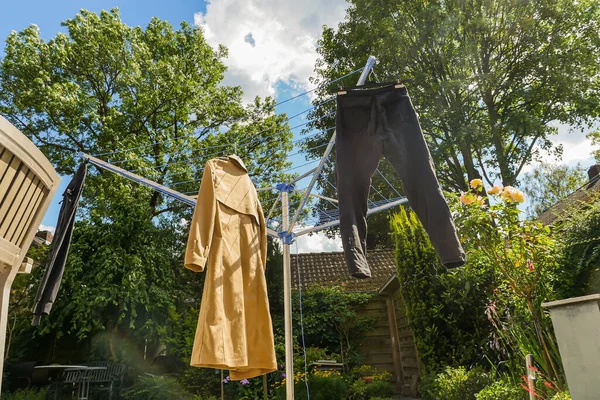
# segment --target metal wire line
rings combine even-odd
[[[278,106],[313,92],[319,89],[327,86],[333,83],[341,80],[363,70],[364,66],[347,74],[327,82],[312,89],[277,103],[270,107],[269,110],[272,110]],[[92,154],[96,157],[108,155],[117,154],[150,146],[154,146],[158,144],[163,144],[172,141],[180,139],[181,138],[172,138],[159,142],[138,146],[135,147],[107,152]],[[244,116],[236,119],[225,124],[229,126],[249,117],[249,114]],[[320,104],[335,100],[333,98]],[[312,108],[303,112],[303,113],[311,110]],[[288,120],[292,118],[291,116]],[[316,107],[320,105],[314,106]],[[293,116],[295,117],[299,115]],[[301,115],[302,113],[298,114]]]

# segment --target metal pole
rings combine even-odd
[[[334,131],[319,164],[316,169],[308,186],[305,194],[298,207],[289,227],[286,231],[290,234],[299,217],[301,212],[304,207],[313,188],[332,149],[335,142],[336,132]],[[358,80],[357,86],[364,85],[365,82],[376,61],[375,56],[369,56],[366,64]]]
[[[286,244],[284,240],[283,249],[283,269],[284,291],[284,310],[285,332],[285,345],[286,397],[287,400],[294,400],[294,381],[293,358],[292,325],[291,282],[291,271],[290,244]],[[287,192],[281,191],[282,209],[282,231],[287,232],[289,224],[289,201]]]

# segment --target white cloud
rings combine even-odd
[[[541,154],[541,161],[556,164],[564,164],[573,166],[579,163],[585,168],[595,163],[594,159],[591,153],[594,149],[590,140],[586,138],[587,134],[599,128],[598,124],[582,129],[572,127],[566,124],[555,122],[550,125],[556,127],[559,133],[549,138],[556,145],[562,145],[563,149],[562,158],[558,159],[554,156],[549,154]],[[521,174],[531,172],[540,163],[536,161],[525,166]]]
[[[53,235],[55,232],[55,226],[43,225],[42,223],[39,227],[39,230],[42,231],[48,231],[52,233]]]
[[[322,32],[322,25],[335,26],[344,18],[346,4],[344,0],[316,0],[294,1],[264,0],[214,0],[207,5],[206,13],[195,13],[194,18],[196,25],[203,27],[207,41],[213,46],[224,45],[229,49],[229,57],[224,61],[229,69],[224,83],[243,87],[246,102],[256,96],[275,95],[277,82],[283,82],[305,88],[309,86],[308,79],[313,74],[316,58],[316,43]]]
[[[298,253],[310,253],[333,252],[342,251],[342,246],[341,239],[337,236],[333,239],[327,237],[324,232],[318,232],[311,235],[305,235],[296,238]],[[292,245],[292,253],[296,253],[296,245]]]

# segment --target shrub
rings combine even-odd
[[[524,389],[505,380],[499,380],[481,390],[476,396],[476,400],[523,400],[527,399],[528,395]]]
[[[444,270],[430,241],[415,214],[402,208],[399,213],[391,217],[391,225],[396,246],[396,261],[402,296],[405,302],[409,325],[414,336],[419,355],[428,373],[437,373],[447,366],[470,365],[483,362],[486,358],[496,362],[501,359],[491,345],[494,329],[482,312],[488,303],[489,297],[495,287],[495,272],[484,262],[479,262],[469,256],[469,262],[465,267],[449,273],[442,273]]]
[[[2,397],[5,400],[44,400],[46,397],[46,389],[40,389],[40,390],[32,388],[20,390],[11,393],[3,394]]]
[[[201,398],[188,392],[176,379],[168,376],[161,376],[149,374],[144,374],[139,376],[137,380],[133,386],[123,391],[122,395],[125,399],[140,400],[168,400],[191,399],[201,400]]]
[[[362,400],[366,399],[367,393],[367,384],[363,379],[359,379],[354,381],[351,386],[348,392],[346,399],[349,400]]]
[[[480,366],[467,371],[463,366],[456,368],[447,367],[445,371],[434,376],[426,377],[421,386],[421,392],[423,400],[475,400],[478,393],[492,382],[490,377]]]
[[[558,392],[560,393],[556,393],[551,399],[552,400],[572,400],[572,398],[568,392]]]
[[[385,381],[377,380],[379,381],[374,381],[366,386],[367,399],[371,399],[374,397],[391,397],[394,391],[392,385]]]
[[[311,400],[344,400],[348,392],[349,386],[345,379],[339,372],[331,371],[318,371],[313,374],[309,374],[308,379],[308,384],[310,392],[310,396]],[[296,373],[294,377],[294,386],[295,398],[299,400],[304,400],[308,399],[305,381],[304,380],[304,373]],[[285,386],[287,379],[276,386],[276,399],[283,400],[286,398],[285,393]]]

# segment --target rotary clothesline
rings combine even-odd
[[[309,149],[326,148],[321,158],[279,172],[288,172],[319,162],[317,166],[287,182],[268,187],[257,189],[264,192],[277,191],[277,196],[267,216],[268,225],[267,233],[271,236],[280,238],[283,245],[284,275],[284,302],[286,365],[286,376],[293,383],[293,356],[291,318],[291,289],[290,246],[296,237],[339,225],[339,213],[336,199],[312,192],[335,142],[335,130],[329,142]],[[144,185],[190,206],[196,206],[196,198],[189,194],[198,192],[182,193],[136,174],[137,171],[147,171],[168,167],[180,162],[190,163],[189,157],[184,160],[171,162],[172,158],[166,163],[157,167],[140,168],[132,172],[112,163],[97,158],[97,156],[119,154],[178,140],[174,138],[161,142],[105,153],[100,153],[95,156],[79,153],[80,156],[96,166],[118,174],[126,178]],[[377,168],[378,173],[399,197],[387,198],[371,184],[371,189],[380,196],[381,200],[369,200],[368,215],[405,203],[408,200],[401,195]],[[262,130],[237,143],[219,145],[203,148],[202,150],[221,148],[218,153],[198,156],[206,161],[208,157],[226,154],[229,147],[239,148],[249,144],[262,143],[268,139],[284,132],[291,132],[291,127],[283,131],[265,137],[255,138],[271,129]],[[361,71],[357,85],[363,85],[371,72],[375,61],[375,57],[369,56],[366,66],[318,87],[273,105],[272,108],[312,92]],[[310,197],[315,197],[334,206],[330,209],[322,210],[312,213],[306,209]],[[335,100],[332,98],[318,104],[285,120],[287,121]],[[290,195],[294,196],[296,192],[302,197],[292,205],[293,215],[290,222]],[[286,398],[290,400],[294,398],[294,384],[286,385]],[[272,214],[280,201],[282,209],[281,219],[272,218]],[[305,189],[296,189],[296,184],[310,176],[311,180]],[[200,182],[196,179],[174,182],[167,180],[169,185]],[[117,162],[139,161],[145,158],[130,159],[126,158]],[[229,123],[231,125],[250,117],[245,116]],[[172,154],[172,157],[183,156],[186,150]],[[314,135],[325,133],[335,128],[330,128]],[[325,177],[326,182],[335,189],[334,185]],[[299,126],[307,125],[314,121],[309,121]],[[302,138],[294,142],[294,144],[306,139]],[[202,172],[201,167],[194,172]],[[292,155],[301,154],[300,150]]]

